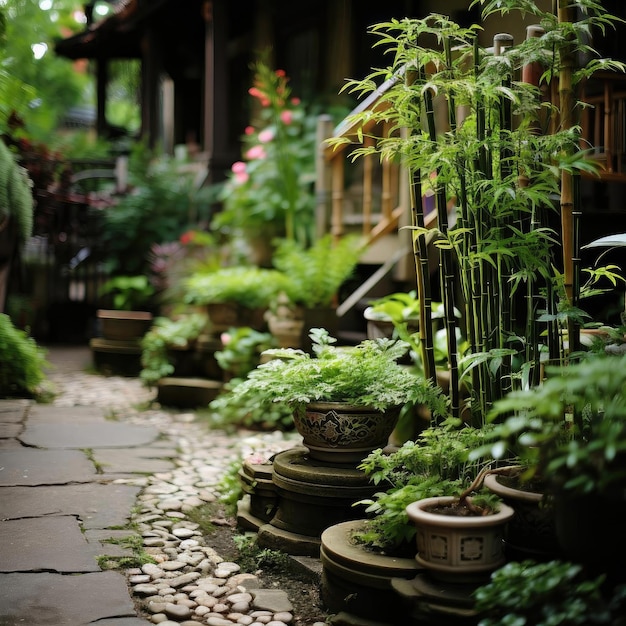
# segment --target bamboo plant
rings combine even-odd
[[[524,0],[474,0],[483,10],[483,18],[516,10],[534,16],[541,25],[540,32],[522,42],[512,42],[510,36],[497,36],[490,50],[479,44],[480,25],[463,27],[443,15],[432,14],[423,19],[405,19],[376,24],[370,28],[393,59],[389,67],[374,71],[363,80],[348,81],[346,89],[364,95],[373,92],[379,82],[402,76],[382,96],[381,107],[353,114],[352,121],[363,129],[374,117],[399,131],[353,151],[354,158],[379,153],[382,158],[401,159],[409,174],[412,199],[412,223],[418,292],[421,303],[422,357],[428,377],[434,378],[430,313],[434,280],[438,280],[446,313],[452,414],[462,415],[459,381],[465,380],[471,389],[469,406],[471,419],[480,423],[492,404],[514,387],[527,387],[538,383],[540,357],[553,345],[546,338],[551,316],[558,309],[563,292],[553,289],[555,269],[565,265],[567,306],[573,310],[577,303],[575,269],[575,225],[567,216],[580,210],[574,205],[576,176],[597,168],[580,147],[580,129],[574,122],[577,103],[573,90],[578,82],[600,69],[623,69],[619,63],[593,58],[585,67],[572,71],[570,60],[578,51],[590,52],[584,35],[593,28],[606,28],[613,20],[595,0],[572,0],[569,4],[579,11],[542,12],[535,3]],[[438,225],[434,233],[425,229],[423,195],[427,190],[434,195]],[[542,85],[560,80],[563,110],[543,96]],[[537,63],[544,71],[538,84],[521,80],[523,66],[529,63]],[[458,321],[453,310],[461,310],[460,334],[470,344],[467,354],[460,354],[456,342]],[[428,275],[428,256],[434,251],[439,257],[439,276]],[[581,16],[578,22],[569,21],[570,13]]]

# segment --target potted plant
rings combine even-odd
[[[305,246],[313,237],[315,199],[313,190],[315,168],[316,117],[308,114],[307,107],[299,98],[292,97],[288,78],[283,70],[273,70],[262,57],[255,64],[254,84],[249,90],[255,115],[243,138],[243,159],[233,163],[230,175],[219,191],[223,206],[213,219],[213,228],[229,235],[232,241],[240,239],[246,243],[245,256],[247,261],[263,267],[271,266],[274,239],[284,237]]]
[[[153,319],[153,313],[149,310],[152,297],[155,291],[147,276],[141,275],[120,275],[108,279],[102,286],[100,290],[100,296],[105,299],[109,299],[112,308],[102,308],[97,311],[97,317],[100,323],[102,336],[105,340],[122,341],[135,341],[141,338],[150,327]]]
[[[215,352],[215,357],[224,374],[225,382],[234,378],[244,378],[253,369],[259,365],[262,352],[275,346],[274,338],[270,333],[258,331],[250,327],[244,326],[231,328],[220,336],[222,348]]]
[[[270,304],[284,287],[286,281],[282,273],[276,270],[251,266],[234,266],[205,271],[195,271],[183,280],[184,302],[188,305],[206,307],[211,321],[212,332],[223,332],[234,326],[249,326],[261,332],[265,327],[264,316]]]
[[[149,387],[155,386],[161,379],[176,374],[180,376],[188,376],[204,372],[205,366],[198,362],[202,356],[195,348],[194,343],[208,327],[208,315],[201,313],[196,312],[178,315],[176,318],[158,317],[154,320],[154,324],[141,340],[141,366],[140,377],[143,383]],[[185,358],[191,359],[191,363],[184,363]]]
[[[407,292],[395,292],[370,302],[363,314],[367,322],[367,328],[368,338],[385,337],[393,337],[398,325],[405,324],[408,332],[417,332],[419,328],[420,307],[419,300],[416,295],[416,291]]]
[[[626,512],[624,490],[626,483],[626,404],[624,392],[626,385],[626,354],[590,353],[579,362],[548,368],[548,378],[537,388],[511,393],[494,405],[490,418],[497,422],[488,453],[496,458],[513,449],[529,475],[540,476],[553,500],[557,540],[566,558],[583,563],[591,570],[616,576],[626,556],[626,545],[618,522]]]
[[[278,242],[273,258],[273,266],[284,275],[286,280],[281,293],[275,300],[268,313],[268,324],[271,331],[278,337],[285,336],[285,325],[294,334],[283,339],[283,347],[301,348],[310,351],[309,330],[318,326],[328,329],[331,334],[336,334],[338,323],[336,312],[336,301],[340,287],[353,274],[363,250],[363,245],[359,237],[350,235],[335,242],[330,234],[317,239],[310,247],[304,247],[293,240],[283,239]]]
[[[302,436],[312,458],[342,463],[353,463],[360,460],[372,450],[385,445],[403,407],[409,403],[426,404],[436,415],[446,415],[446,401],[433,385],[396,361],[409,347],[402,342],[383,339],[365,341],[354,347],[339,348],[326,329],[311,329],[314,356],[304,351],[289,348],[267,350],[264,354],[272,358],[251,371],[246,378],[231,390],[233,401],[238,402],[251,395],[257,397],[262,393],[266,401],[285,403],[292,408],[295,427]]]

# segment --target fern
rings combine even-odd
[[[330,306],[335,295],[341,286],[352,274],[363,251],[363,245],[359,236],[347,236],[335,243],[331,235],[326,235],[306,250],[292,240],[284,240],[280,242],[273,259],[274,266],[286,275],[288,282],[285,292],[291,302],[309,308]]]

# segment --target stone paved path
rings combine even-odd
[[[210,431],[191,414],[137,409],[154,395],[136,380],[87,374],[92,358],[87,348],[52,348],[48,355],[52,365],[49,376],[58,393],[51,405],[39,405],[23,400],[0,400],[0,626],[82,626],[96,623],[100,626],[138,626],[152,624],[191,626],[261,625],[282,626],[292,621],[289,599],[273,590],[256,589],[253,576],[239,573],[237,564],[227,563],[203,542],[196,525],[186,520],[186,510],[217,499],[216,486],[228,463],[260,448],[284,449],[295,443],[276,435],[241,437]],[[128,544],[110,542],[137,533],[157,564],[127,572],[100,569],[98,555],[113,558],[131,554]],[[128,530],[131,520],[138,531]]]

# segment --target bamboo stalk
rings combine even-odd
[[[571,173],[562,170],[561,177],[561,196],[560,200],[561,220],[561,229],[564,287],[567,300],[571,303],[574,297],[573,280],[573,262],[574,252],[573,248],[574,228],[573,220],[574,198],[573,179]],[[561,116],[561,126],[564,131],[573,127],[574,121],[573,113],[575,104],[572,83],[572,74],[575,66],[575,62],[573,46],[571,42],[563,46],[560,57],[559,80],[559,101]],[[558,7],[558,23],[574,22],[574,11],[569,0],[559,0]],[[568,332],[569,340],[574,340],[577,332],[574,324],[569,324]]]
[[[450,403],[452,416],[458,418],[460,414],[460,403],[458,361],[456,334],[456,325],[454,299],[454,274],[452,267],[451,250],[447,249],[440,249],[440,277],[442,284],[442,296],[445,313],[449,368],[450,372]],[[447,197],[445,185],[441,183],[437,169],[436,195],[435,195],[439,229],[445,238],[448,233]],[[429,89],[424,91],[424,100],[427,124],[430,140],[434,145],[437,141],[432,93]]]

